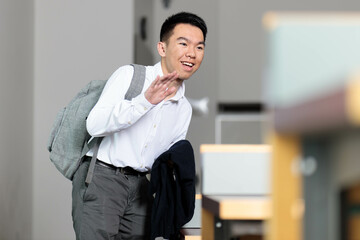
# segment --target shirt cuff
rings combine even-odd
[[[146,99],[144,94],[141,94],[136,97],[131,100],[133,101],[131,101],[137,111],[141,113],[144,113],[148,111],[156,105],[151,104],[147,99]]]

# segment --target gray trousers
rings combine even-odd
[[[89,161],[84,161],[75,174],[73,179],[72,202],[72,207],[73,225],[76,235],[77,240],[125,239],[148,239],[150,228],[151,208],[153,199],[149,194],[149,182],[146,176],[125,175],[112,169],[97,165],[95,167],[92,182],[88,185],[84,183],[89,165]]]

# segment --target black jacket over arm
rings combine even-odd
[[[174,144],[170,149],[159,156],[155,161],[152,168],[150,186],[151,194],[156,193],[152,209],[151,224],[151,239],[161,236],[167,239],[178,239],[178,234],[181,227],[192,219],[194,213],[195,203],[195,162],[193,149],[189,141],[185,140],[181,140]]]

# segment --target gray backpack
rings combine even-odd
[[[91,137],[86,129],[86,119],[91,110],[97,102],[107,81],[105,80],[94,80],[89,83],[72,99],[68,105],[59,111],[53,124],[50,135],[47,148],[50,153],[50,159],[61,173],[70,180],[72,180],[74,174],[81,163],[82,159],[89,150],[94,146],[94,155],[91,161],[86,182],[90,184],[95,164],[98,148],[102,139],[103,138],[94,138],[89,142]],[[130,85],[125,97],[126,100],[130,100],[140,94],[143,88],[146,70],[144,66],[132,64],[134,68],[134,74]]]

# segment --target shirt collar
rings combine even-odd
[[[173,96],[170,100],[174,101],[178,101],[182,98],[184,97],[185,93],[185,86],[184,81],[181,86],[178,89],[174,97]]]
[[[162,62],[158,62],[158,63],[154,65],[155,71],[154,70],[155,74],[155,78],[158,74],[160,77],[164,75],[162,70],[161,63]]]

